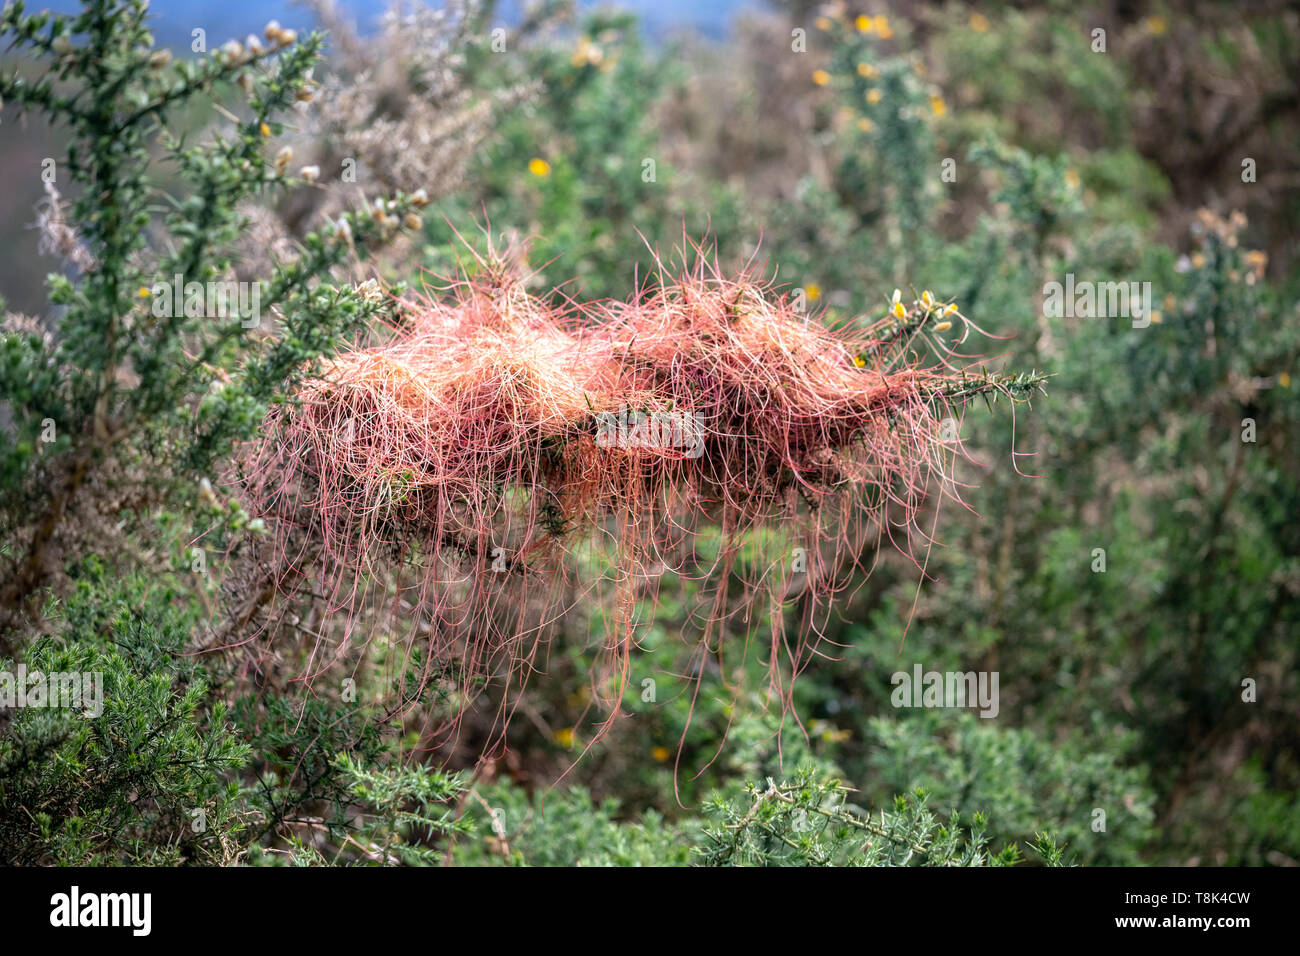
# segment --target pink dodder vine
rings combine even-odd
[[[599,642],[600,656],[591,684],[606,729],[638,675],[633,665],[638,639],[653,618],[660,579],[669,572],[693,583],[683,639],[694,645],[697,678],[707,657],[743,653],[763,620],[770,700],[789,710],[793,679],[816,657],[833,599],[865,573],[883,541],[911,555],[931,541],[916,519],[928,496],[958,497],[951,466],[961,447],[942,427],[975,396],[1025,398],[1042,384],[1037,375],[1002,378],[972,373],[956,349],[975,329],[963,315],[925,294],[909,306],[896,295],[887,318],[852,330],[830,330],[751,273],[727,277],[700,254],[675,276],[664,271],[632,301],[577,305],[528,293],[522,279],[492,260],[446,284],[435,297],[406,299],[404,321],[329,362],[290,404],[276,406],[239,468],[247,502],[275,531],[274,588],[284,604],[306,592],[333,628],[317,627],[300,679],[309,681],[382,632],[422,666],[421,677],[455,686],[462,711],[485,680],[502,681],[507,701],[544,662],[555,636],[572,637],[574,608],[587,606],[580,640]]]

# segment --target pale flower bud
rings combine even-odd
[[[217,506],[219,502],[208,478],[205,477],[200,479],[199,486],[199,492],[201,500],[206,504],[213,507]]]

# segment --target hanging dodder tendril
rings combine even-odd
[[[463,689],[495,676],[517,690],[570,610],[585,601],[603,653],[592,687],[611,721],[627,686],[648,676],[632,668],[632,650],[654,607],[659,578],[666,570],[694,581],[685,637],[695,643],[697,676],[709,655],[724,658],[757,609],[770,611],[770,693],[788,707],[791,681],[808,664],[821,637],[819,616],[886,537],[907,554],[930,541],[914,521],[928,491],[957,494],[947,467],[956,446],[941,435],[940,422],[976,395],[1024,397],[1042,384],[1036,375],[1004,380],[959,369],[949,339],[965,340],[973,327],[960,313],[925,296],[856,334],[826,329],[754,276],[722,277],[702,254],[676,278],[664,274],[634,301],[571,307],[537,299],[496,263],[451,282],[439,299],[406,302],[407,321],[377,345],[345,353],[265,421],[264,438],[246,462],[245,485],[252,508],[280,528],[283,574],[311,577],[316,597],[352,622],[364,600],[388,600],[408,646]],[[360,637],[350,625],[332,639],[321,633],[305,678],[321,672]]]

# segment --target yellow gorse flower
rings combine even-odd
[[[861,15],[856,18],[855,24],[858,31],[865,34],[873,32],[874,26],[872,18],[864,15]]]
[[[929,99],[930,108],[933,114],[938,117],[945,115],[947,108],[946,104],[942,97],[937,95],[931,95]]]
[[[873,78],[876,74],[877,70],[868,63],[862,62],[863,63],[858,63],[856,68],[858,75],[864,78]]]
[[[830,75],[825,70],[819,69],[812,72],[812,79],[815,84],[819,86],[824,86],[828,84],[830,80]]]
[[[872,88],[866,92],[866,99],[868,103],[874,105],[881,101],[883,94],[878,88]]]
[[[821,297],[822,291],[820,286],[815,283],[811,283],[804,287],[805,296],[811,301],[818,301]]]
[[[582,36],[571,58],[572,65],[579,68],[588,65],[603,65],[603,52],[599,46],[591,42],[590,38]]]
[[[989,28],[989,22],[986,17],[979,13],[973,13],[970,18],[969,23],[972,30],[979,33],[987,32]]]
[[[670,755],[670,751],[665,747],[661,745],[653,748],[652,753],[655,760],[661,763],[667,761]]]
[[[546,160],[536,157],[531,159],[528,165],[529,172],[538,177],[544,177],[549,175],[551,170],[550,164]]]
[[[901,300],[901,290],[895,289],[892,296],[890,312],[899,319],[906,318],[906,309]]]

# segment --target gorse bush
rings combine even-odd
[[[817,866],[840,865],[873,866],[1011,866],[1023,858],[1014,846],[994,852],[989,850],[984,820],[977,816],[965,827],[955,815],[943,823],[925,808],[925,794],[898,799],[891,809],[870,815],[847,802],[845,789],[832,779],[819,779],[814,769],[798,770],[786,784],[769,778],[762,786],[751,785],[736,798],[709,800],[702,808],[706,816],[668,823],[651,811],[633,822],[616,822],[617,802],[594,803],[585,791],[577,788],[561,798],[529,803],[515,787],[486,787],[481,793],[484,809],[470,811],[479,825],[479,837],[457,841],[450,859],[460,865],[585,865]],[[1059,865],[1066,857],[1050,838],[1037,836],[1030,843],[1031,853],[1050,865]]]
[[[834,781],[818,782],[805,772],[783,787],[769,779],[765,787],[750,787],[751,804],[747,807],[715,802],[708,807],[720,820],[705,830],[700,855],[705,865],[764,864],[899,866],[921,863],[938,866],[1004,866],[1019,863],[1020,853],[1012,846],[993,853],[988,848],[985,819],[977,815],[966,830],[955,813],[944,825],[926,809],[924,794],[897,798],[891,812],[882,809],[875,818],[845,804],[845,791]],[[1039,850],[1050,863],[1060,862],[1060,850],[1047,839]]]
[[[210,483],[234,446],[254,434],[268,405],[282,400],[314,361],[385,308],[381,298],[330,279],[335,268],[413,224],[420,197],[400,196],[339,217],[303,238],[291,257],[214,304],[211,284],[234,282],[234,248],[246,221],[238,209],[295,183],[289,148],[275,149],[291,106],[311,102],[322,37],[302,38],[278,26],[192,61],[179,61],[152,45],[143,3],[88,3],[80,15],[28,14],[21,2],[6,6],[0,26],[11,41],[45,61],[46,71],[0,76],[0,98],[63,126],[70,146],[51,179],[78,191],[63,214],[59,196],[47,223],[69,265],[48,280],[58,318],[52,329],[14,319],[4,335],[0,395],[10,423],[0,434],[4,447],[5,565],[0,643],[10,654],[24,647],[27,667],[104,673],[106,713],[92,722],[53,711],[22,711],[7,722],[6,849],[27,862],[232,862],[255,827],[244,820],[252,812],[277,822],[292,798],[270,792],[264,808],[230,810],[249,751],[227,722],[232,686],[224,700],[180,663],[199,633],[196,602],[214,599],[203,554],[182,548],[195,524],[216,538],[249,528],[246,516],[219,503]],[[156,574],[178,567],[192,572],[160,598],[162,610],[142,614],[133,574],[142,567]],[[216,102],[229,124],[186,142],[172,131],[204,102]],[[45,595],[66,590],[66,569],[102,558],[63,616]],[[301,800],[319,798],[312,779]]]
[[[243,844],[246,812],[230,772],[244,767],[250,752],[230,723],[224,703],[212,700],[202,670],[179,655],[194,624],[193,615],[168,592],[150,594],[142,580],[132,579],[106,588],[105,569],[97,559],[88,559],[71,597],[45,612],[63,625],[59,639],[40,638],[26,651],[25,667],[41,674],[89,674],[101,683],[102,711],[23,707],[6,716],[0,751],[0,806],[0,856],[12,864],[110,864],[161,865],[189,862],[217,864],[233,862]],[[11,661],[0,661],[6,671],[13,672]]]
[[[181,61],[154,47],[145,20],[146,3],[88,3],[81,15],[27,14],[21,2],[6,6],[0,26],[14,43],[47,59],[47,72],[32,78],[8,74],[0,82],[2,99],[66,127],[70,142],[66,157],[52,165],[79,192],[68,208],[73,270],[49,277],[50,302],[59,309],[58,325],[44,336],[33,330],[6,334],[0,396],[11,412],[14,426],[4,433],[6,513],[24,516],[1,601],[6,631],[17,627],[74,543],[67,538],[125,510],[139,513],[163,496],[193,491],[237,442],[253,436],[268,404],[278,401],[314,360],[379,313],[383,301],[328,282],[331,268],[401,228],[416,201],[400,195],[390,205],[348,214],[303,241],[298,255],[228,297],[214,296],[211,284],[232,282],[233,246],[245,222],[236,209],[245,199],[260,199],[293,182],[288,150],[272,153],[285,110],[312,97],[311,71],[319,58],[320,36],[302,39],[275,25],[246,45],[235,40],[197,61]],[[192,144],[174,135],[168,123],[206,98],[224,94],[232,99],[229,125]],[[161,186],[164,167],[185,185],[170,193]]]

